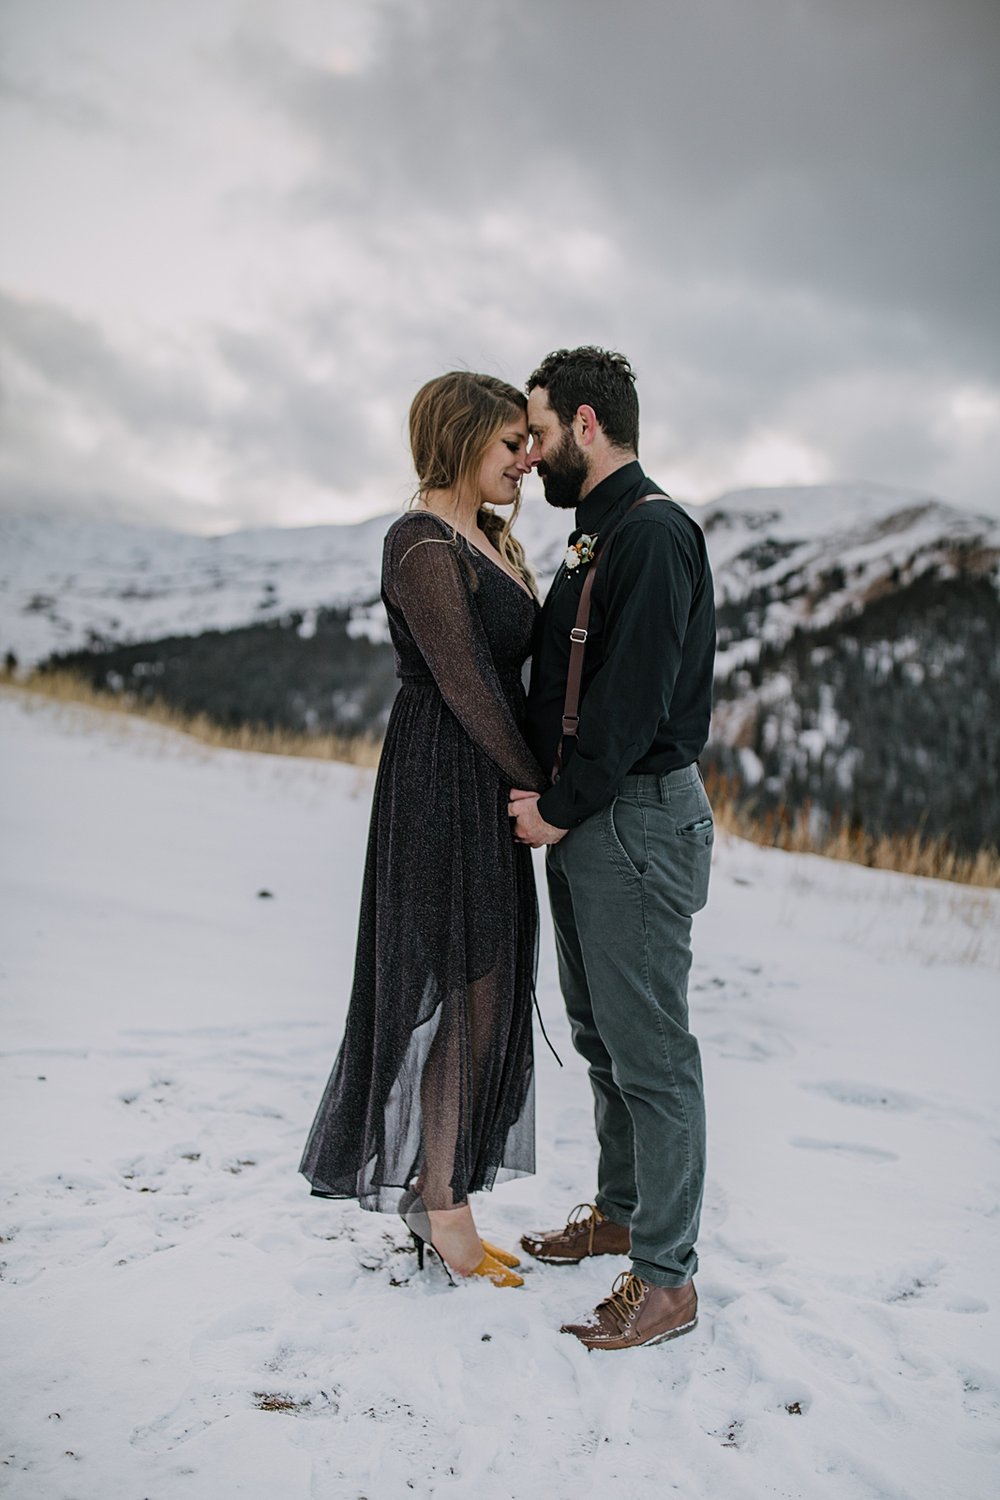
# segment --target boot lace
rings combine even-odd
[[[645,1289],[641,1280],[631,1272],[626,1271],[620,1274],[613,1285],[611,1294],[599,1304],[597,1311],[607,1308],[623,1327],[642,1302],[645,1295]]]
[[[599,1223],[603,1222],[605,1216],[591,1203],[582,1203],[577,1205],[571,1210],[567,1220],[565,1233],[571,1236],[579,1235],[584,1233],[588,1233],[588,1253],[592,1253],[594,1234]]]

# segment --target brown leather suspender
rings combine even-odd
[[[583,666],[591,606],[591,596],[597,564],[609,537],[631,511],[650,500],[670,498],[657,493],[641,497],[634,502],[603,540],[601,547],[595,551],[582,586],[574,625],[570,632],[571,647],[562,720],[562,735],[557,745],[552,774],[553,781],[557,781],[562,768],[564,739],[576,737],[579,723],[579,706]]]

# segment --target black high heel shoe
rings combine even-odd
[[[419,1195],[415,1190],[409,1189],[400,1200],[398,1212],[410,1235],[417,1258],[418,1270],[422,1271],[424,1267],[425,1252],[428,1248],[437,1258],[448,1276],[450,1283],[455,1285],[451,1272],[440,1253],[432,1243],[430,1221]]]
[[[450,1269],[438,1250],[434,1247],[431,1241],[423,1239],[418,1233],[407,1225],[417,1257],[418,1270],[423,1271],[425,1250],[429,1249],[434,1256],[436,1256],[445,1272],[451,1285],[456,1285]]]
[[[451,1270],[430,1238],[430,1219],[424,1209],[416,1206],[419,1200],[417,1193],[404,1196],[399,1211],[400,1215],[410,1234],[417,1257],[418,1270],[423,1270],[425,1251],[429,1249],[438,1259],[452,1287],[457,1285]],[[523,1287],[523,1279],[489,1253],[484,1247],[484,1258],[472,1271],[464,1275],[463,1279],[483,1277],[499,1287]],[[414,1219],[420,1224],[420,1230],[414,1227]]]

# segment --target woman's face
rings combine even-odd
[[[514,504],[522,477],[531,471],[527,456],[528,432],[526,414],[519,413],[516,417],[512,416],[499,435],[487,449],[482,462],[479,478],[480,503],[503,506]]]

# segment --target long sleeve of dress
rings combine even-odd
[[[387,600],[399,613],[446,703],[474,743],[495,763],[511,787],[541,791],[549,784],[516,723],[496,670],[473,592],[468,565],[459,552],[465,543],[449,535],[438,517],[411,513],[406,525],[394,527],[386,541],[383,580]]]

